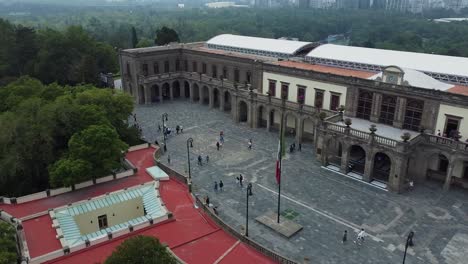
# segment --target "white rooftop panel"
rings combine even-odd
[[[305,56],[310,57],[335,60],[358,63],[385,66],[395,65],[404,68],[408,68],[425,72],[438,73],[443,74],[463,76],[468,76],[468,58],[409,52],[378,49],[337,45],[331,44],[324,44],[314,49]]]
[[[209,44],[218,45],[232,47],[243,49],[249,49],[263,51],[275,52],[288,54],[293,55],[298,51],[313,43],[309,42],[295,41],[290,40],[276,39],[263,38],[255,37],[243,36],[228,34],[222,34],[212,38],[205,43]]]
[[[403,80],[409,82],[407,83],[411,86],[429,89],[433,89],[443,91],[445,91],[453,87],[454,85],[441,82],[421,72],[415,70],[409,69],[403,69],[404,71],[404,75]],[[379,77],[382,78],[382,72],[379,73],[367,79],[375,80]]]

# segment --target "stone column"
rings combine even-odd
[[[374,93],[373,96],[373,102],[371,112],[370,121],[374,122],[378,122],[379,118],[381,105],[382,101],[382,94],[378,93]]]
[[[173,84],[171,88],[170,86],[170,100],[173,101],[174,99],[174,94],[173,96],[174,92],[174,86]]]
[[[219,94],[220,92],[219,97],[220,106],[219,104],[219,110],[224,111],[225,102],[224,99],[224,90],[221,90],[220,88]]]
[[[369,152],[366,152],[365,167],[364,171],[363,180],[367,182],[370,182],[372,178],[372,175],[374,163],[374,157],[372,152],[371,151],[367,151]]]
[[[190,102],[193,103],[194,101],[194,91],[193,84],[189,84],[190,96]]]
[[[144,86],[145,100],[145,104],[151,104],[151,99],[150,86],[146,84]]]
[[[297,144],[302,143],[303,135],[303,121],[300,117],[296,119],[296,142],[299,143]]]
[[[160,103],[164,102],[163,101],[163,92],[162,85],[157,86],[160,88],[158,88],[159,90],[159,95]]]
[[[391,191],[393,192],[400,193],[404,190],[405,181],[407,177],[407,171],[408,157],[406,156],[397,156],[392,159],[391,169],[390,171],[387,188]]]
[[[270,108],[266,108],[267,113],[267,117],[266,120],[267,118],[266,127],[267,131],[270,131],[271,129],[271,125],[273,125],[269,122],[271,121],[270,117],[271,113],[271,109]]]
[[[404,119],[406,110],[406,98],[400,97],[397,98],[396,107],[396,111],[394,119],[393,126],[397,127],[398,128],[403,128]]]
[[[203,86],[202,86],[200,87],[199,88],[199,104],[203,105],[203,103],[204,99],[202,95],[203,95]]]
[[[179,86],[180,92],[180,97],[184,99],[185,99],[185,82],[181,80],[178,80],[180,87]]]
[[[342,144],[341,162],[340,171],[341,172],[345,174],[349,173],[348,172],[349,164],[349,153],[350,148],[348,145]]]
[[[238,104],[237,95],[231,97],[231,115],[233,119],[236,123],[239,123],[238,114]]]
[[[450,188],[452,178],[452,174],[454,166],[454,161],[451,160],[447,169],[447,172],[445,182],[443,188],[444,191],[448,191]]]
[[[209,101],[209,108],[212,109],[214,105],[214,101],[213,88],[211,87],[209,87],[208,91],[209,93],[209,97],[208,95]]]

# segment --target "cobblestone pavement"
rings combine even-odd
[[[192,177],[194,184],[194,193],[198,195],[209,195],[211,202],[218,206],[221,218],[240,231],[245,225],[245,211],[246,201],[245,190],[236,185],[235,178],[241,173],[253,186],[253,194],[249,202],[249,236],[259,243],[299,262],[312,263],[401,263],[407,234],[412,230],[415,232],[414,247],[408,249],[407,263],[467,263],[468,255],[468,191],[453,189],[446,193],[442,192],[442,184],[430,182],[419,185],[412,192],[400,195],[387,192],[323,169],[315,157],[312,144],[304,144],[302,152],[288,153],[283,162],[283,176],[281,210],[291,210],[299,214],[293,220],[305,228],[288,240],[256,222],[254,218],[270,210],[275,212],[277,204],[277,187],[275,179],[275,160],[277,148],[277,133],[267,132],[264,128],[252,129],[246,125],[233,122],[228,113],[185,101],[175,101],[157,105],[137,106],[135,112],[147,140],[162,142],[162,136],[157,133],[157,124],[162,125],[161,114],[165,112],[169,115],[168,126],[172,128],[179,124],[185,128],[182,135],[171,135],[167,141],[168,152],[160,159],[167,164],[167,156],[171,156],[171,167],[182,172],[187,171],[187,155],[186,140],[191,136],[194,140],[194,146],[191,150]],[[353,244],[357,231],[362,226],[369,235],[361,246]],[[220,131],[225,131],[225,144],[218,152],[215,145]],[[224,191],[216,193],[213,188],[215,182],[224,181]],[[343,230],[348,230],[348,242],[342,245],[341,240]],[[203,167],[197,165],[197,155],[202,155],[204,159]],[[247,149],[249,137],[253,139],[253,150]],[[209,164],[205,163],[205,156],[209,154]]]

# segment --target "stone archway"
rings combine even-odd
[[[194,83],[193,86],[193,91],[192,89],[193,95],[193,101],[195,102],[199,102],[200,98],[200,91],[199,87],[197,83]]]
[[[295,137],[297,132],[297,118],[294,114],[290,112],[286,112],[285,115],[284,119],[285,123],[284,122],[285,134],[286,136]]]
[[[209,88],[207,86],[203,86],[202,91],[202,95],[201,99],[203,104],[209,104]]]
[[[145,91],[144,86],[140,85],[139,88],[138,96],[139,100],[139,102],[138,100],[139,104],[144,104],[145,102]]]
[[[225,111],[229,111],[230,113],[231,109],[231,96],[230,92],[226,91],[225,90],[223,98],[224,102],[224,108],[223,110]]]
[[[343,147],[342,143],[334,138],[329,138],[327,142],[326,153],[326,164],[331,164],[336,166],[339,168],[341,167],[341,163],[343,150]]]
[[[450,163],[448,154],[438,152],[433,154],[428,157],[427,162],[427,172],[426,174],[428,179],[431,179],[441,183],[444,183],[447,177],[447,174],[449,170]]]
[[[363,175],[365,170],[366,156],[366,151],[361,146],[357,145],[352,145],[349,152],[349,158],[348,167],[350,172],[352,172]]]
[[[152,103],[157,102],[159,102],[159,98],[160,94],[159,93],[159,86],[157,85],[153,85],[151,88],[150,92],[151,94],[151,101]]]
[[[169,100],[170,98],[170,87],[169,83],[164,83],[162,87],[162,94],[163,100]]]
[[[185,98],[190,98],[190,85],[188,81],[184,81],[184,86]]]
[[[173,97],[174,99],[179,98],[180,98],[181,94],[180,86],[180,82],[179,81],[175,81],[172,83]]]
[[[262,105],[261,105],[257,107],[257,127],[261,128],[262,127],[266,128],[268,120],[267,122],[268,117],[266,107]]]
[[[315,129],[315,125],[313,119],[311,118],[306,118],[302,120],[302,141],[305,142],[313,142],[314,140]]]
[[[218,89],[217,88],[213,88],[213,107],[218,108],[219,108],[220,104],[220,93]]]
[[[248,122],[248,106],[246,102],[244,101],[240,101],[238,105],[238,122]]]
[[[372,174],[371,176],[372,180],[382,181],[380,182],[388,183],[391,171],[392,163],[390,157],[386,154],[382,152],[377,152],[374,157],[374,164]]]

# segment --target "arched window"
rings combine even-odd
[[[373,97],[373,93],[368,91],[362,90],[360,90],[359,93],[358,105],[357,112],[357,117],[360,118],[369,120],[370,118],[372,106]]]
[[[383,95],[380,112],[379,121],[379,122],[390,125],[393,125],[394,115],[395,117],[396,102],[396,98],[395,96]]]
[[[424,101],[420,100],[412,99],[408,99],[407,102],[405,114],[404,125],[402,126],[406,129],[409,129],[415,131],[419,131],[421,122],[424,105]]]

